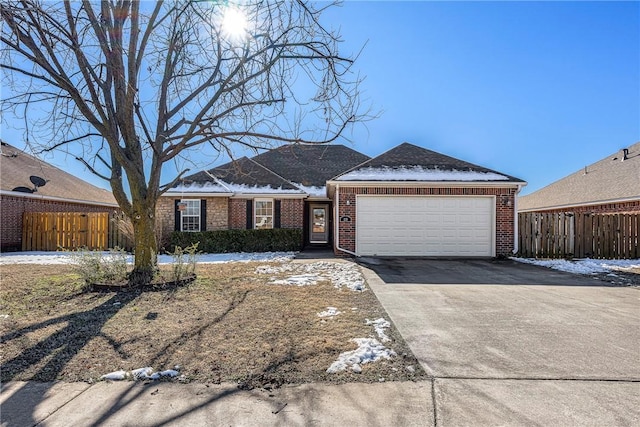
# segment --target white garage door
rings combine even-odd
[[[454,197],[418,196],[358,196],[356,204],[356,251],[359,255],[402,256],[494,256],[494,197]]]

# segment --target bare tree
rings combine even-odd
[[[27,137],[39,140],[46,150],[61,149],[75,155],[90,171],[108,181],[120,207],[132,221],[135,232],[135,266],[130,280],[135,284],[147,284],[152,277],[156,245],[154,230],[156,203],[160,195],[176,183],[187,170],[180,170],[176,178],[163,184],[160,177],[167,163],[189,158],[206,146],[211,152],[232,153],[239,145],[258,149],[282,143],[329,143],[341,135],[349,125],[361,119],[357,77],[351,70],[353,58],[339,55],[339,35],[322,26],[319,15],[333,3],[308,4],[294,0],[244,0],[235,7],[226,0],[217,2],[203,1],[142,2],[122,0],[61,2],[30,0],[2,1],[1,65],[5,90],[1,109],[24,117]]]

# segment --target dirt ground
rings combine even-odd
[[[640,268],[634,268],[630,269],[620,270],[615,270],[611,272],[607,273],[599,273],[594,276],[600,280],[605,281],[618,286],[627,286],[640,287]]]
[[[102,375],[119,370],[127,371],[148,366],[157,371],[178,368],[182,381],[206,382],[236,381],[242,388],[275,387],[287,383],[324,382],[371,382],[421,379],[426,375],[393,325],[385,332],[392,340],[384,344],[395,351],[397,356],[362,365],[361,374],[348,370],[331,374],[325,372],[341,353],[357,349],[353,338],[379,338],[368,320],[388,317],[370,289],[360,292],[344,288],[338,289],[327,279],[310,286],[270,285],[274,275],[256,273],[256,267],[265,263],[199,264],[195,282],[184,287],[157,291],[86,292],[80,279],[69,266],[47,265],[0,265],[0,324],[2,363],[1,380],[72,381],[97,381]],[[338,316],[322,318],[317,315],[328,307],[335,307],[341,312]]]

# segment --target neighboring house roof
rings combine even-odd
[[[118,206],[111,192],[97,187],[81,179],[43,161],[7,143],[2,142],[0,160],[0,188],[3,193],[8,192],[13,196],[34,197],[49,199],[61,199],[74,202]],[[45,184],[36,188],[33,181],[38,182],[39,178],[43,179]],[[22,191],[13,191],[22,187]],[[36,189],[32,192],[26,191]]]
[[[428,182],[481,182],[494,181],[512,183],[525,183],[522,180],[502,173],[455,158],[410,144],[406,142],[374,158],[369,160],[350,170],[335,177],[332,181],[405,181]]]
[[[518,201],[518,211],[544,210],[578,206],[617,202],[631,200],[640,200],[640,141],[627,148],[626,160],[622,150],[608,156],[572,174],[528,195],[520,197]]]
[[[288,181],[249,158],[244,157],[207,171],[202,171],[184,178],[181,183],[171,189],[172,194],[179,191],[190,192],[206,192],[229,193],[258,194],[281,193],[303,194],[302,190],[293,185]]]

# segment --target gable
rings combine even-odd
[[[450,182],[497,181],[525,183],[521,180],[505,174],[430,150],[407,143],[404,143],[334,178],[337,181],[413,181],[436,182]]]

